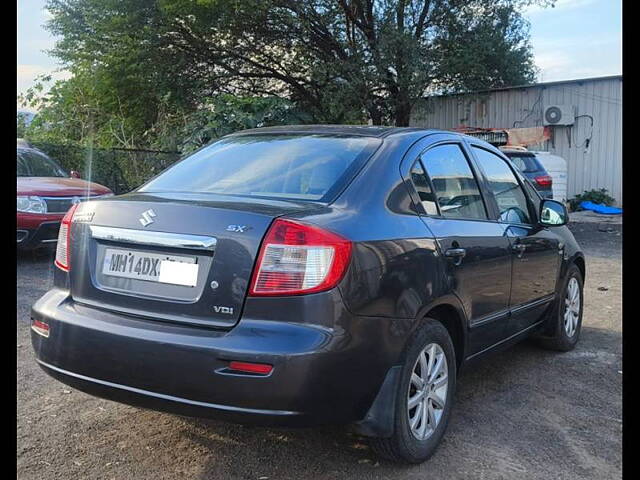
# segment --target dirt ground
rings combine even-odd
[[[50,255],[18,257],[17,361],[18,365],[17,470],[19,479],[206,479],[404,479],[509,478],[571,479],[576,478],[613,479],[621,477],[622,457],[621,226],[615,226],[611,232],[600,232],[598,223],[570,225],[587,255],[585,309],[581,341],[573,352],[563,354],[546,352],[528,340],[464,372],[460,377],[451,423],[441,446],[429,463],[408,467],[378,461],[362,439],[338,427],[298,430],[245,427],[142,410],[85,395],[51,379],[36,365],[29,338],[29,307],[51,286],[53,266]]]

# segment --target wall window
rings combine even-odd
[[[422,155],[422,162],[434,188],[442,216],[452,218],[479,219],[488,219],[485,208],[476,179],[463,152],[459,146],[454,144],[438,145]]]

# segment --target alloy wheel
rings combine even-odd
[[[433,434],[443,415],[446,402],[448,383],[448,369],[447,360],[444,352],[438,344],[432,342],[420,352],[413,368],[407,395],[407,413],[411,432],[419,440],[424,440]]]
[[[579,283],[575,277],[572,277],[567,284],[565,300],[564,323],[565,332],[570,337],[574,336],[577,330],[579,318],[581,300],[580,295]]]

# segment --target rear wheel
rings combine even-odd
[[[552,315],[552,335],[549,337],[541,337],[539,341],[541,345],[545,348],[558,351],[569,351],[575,348],[578,341],[581,329],[583,310],[583,282],[582,275],[579,269],[576,265],[571,265],[568,270],[558,297],[558,304]]]
[[[405,354],[403,367],[398,389],[396,393],[394,430],[391,437],[372,439],[372,447],[376,453],[382,457],[396,462],[419,463],[429,459],[439,444],[448,424],[456,382],[456,366],[454,348],[448,332],[440,322],[434,319],[426,319],[425,323],[415,335]]]

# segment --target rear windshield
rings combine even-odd
[[[191,192],[328,201],[345,181],[351,177],[381,143],[378,138],[318,135],[249,135],[223,139],[192,154],[141,187],[140,192]]]
[[[541,170],[541,169],[534,155],[527,155],[511,154],[511,153],[507,155],[515,165],[521,172],[526,173],[532,173]]]

